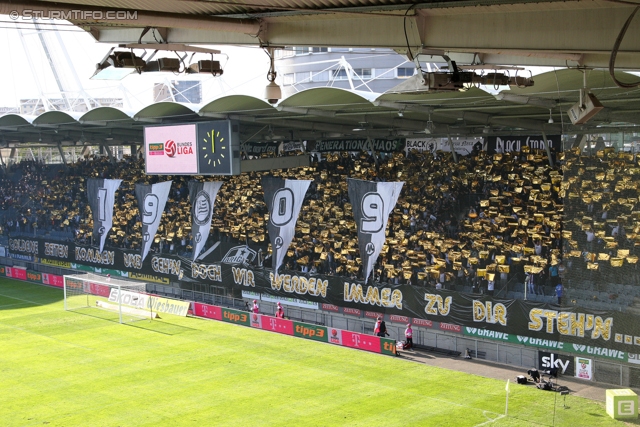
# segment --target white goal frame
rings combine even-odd
[[[84,309],[100,309],[118,313],[118,319],[121,324],[144,319],[154,319],[157,315],[147,303],[146,283],[90,273],[82,274],[64,275],[64,310],[73,311]]]

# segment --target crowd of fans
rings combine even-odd
[[[284,262],[284,268],[311,274],[333,274],[357,279],[362,277],[355,224],[347,191],[347,177],[373,181],[405,181],[404,187],[388,222],[386,242],[370,280],[490,293],[524,284],[530,294],[550,293],[549,286],[578,277],[599,282],[636,283],[636,242],[640,242],[640,207],[638,203],[638,167],[635,155],[604,149],[591,156],[575,150],[559,153],[551,166],[546,153],[525,149],[519,152],[492,155],[480,150],[454,160],[450,153],[411,152],[407,154],[333,153],[314,156],[311,167],[210,178],[224,181],[215,204],[210,240],[247,242],[267,255],[255,262],[270,268],[267,223],[268,215],[259,178],[264,174],[312,181],[297,224],[296,234]],[[5,232],[66,232],[79,243],[91,244],[92,218],[86,195],[86,178],[123,179],[115,198],[114,227],[107,245],[139,250],[141,221],[134,194],[135,184],[173,180],[172,190],[152,250],[165,253],[188,254],[192,250],[190,206],[188,198],[188,176],[145,176],[143,160],[128,157],[117,163],[101,157],[82,160],[66,168],[25,161],[1,173],[0,206]]]

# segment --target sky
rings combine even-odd
[[[50,45],[54,47],[50,53],[62,85],[77,94],[82,89],[92,98],[124,98],[124,108],[135,112],[153,102],[153,84],[169,80],[182,79],[187,80],[202,79],[203,102],[225,95],[238,94],[262,94],[267,83],[266,75],[269,67],[269,58],[262,49],[255,47],[215,46],[209,47],[222,51],[224,55],[213,57],[221,62],[224,73],[219,78],[208,75],[176,75],[172,73],[154,73],[132,74],[119,81],[91,80],[96,67],[113,45],[99,43],[89,34],[65,21],[58,21],[54,24],[42,25],[46,39],[54,41]],[[41,93],[50,98],[60,98],[60,92],[49,63],[31,21],[13,21],[6,15],[0,15],[0,51],[5,53],[4,67],[0,67],[0,80],[3,84],[0,93],[0,107],[18,107],[20,99],[41,97]],[[203,56],[199,59],[210,59],[210,56]]]

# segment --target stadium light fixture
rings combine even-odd
[[[428,121],[427,121],[425,129],[425,134],[430,134],[434,132],[436,128],[436,127],[434,123],[431,118],[431,114],[429,113]]]
[[[201,60],[192,64],[184,71],[188,74],[201,73],[208,73],[213,75],[218,76],[223,74],[219,61],[209,60]]]
[[[356,132],[368,130],[369,126],[369,123],[365,121],[363,122],[359,122],[357,126],[352,129],[352,131],[356,131]]]
[[[181,62],[179,58],[160,58],[157,60],[147,62],[143,70],[145,72],[163,72],[172,72],[176,73],[180,71]]]
[[[213,55],[221,54],[221,51],[207,48],[174,43],[131,43],[127,44],[120,44],[117,49],[112,47],[100,63],[96,64],[96,70],[90,79],[105,80],[118,80],[123,78],[135,71],[140,74],[144,72],[167,72],[191,74],[196,73],[209,73],[215,76],[220,76],[223,72],[219,61],[213,61]],[[198,60],[187,66],[185,60],[190,53],[192,60],[195,54],[206,54],[211,55],[211,60]],[[170,53],[175,54],[177,58],[165,57],[154,58],[160,53]],[[140,49],[142,53],[136,54]],[[149,54],[148,50],[153,50]]]

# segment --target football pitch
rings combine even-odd
[[[569,395],[563,408],[564,396],[514,384],[510,385],[508,416],[505,416],[505,382],[433,367],[388,356],[379,355],[215,321],[162,315],[160,320],[145,320],[126,325],[118,324],[112,314],[96,309],[80,312],[63,311],[62,290],[0,278],[0,426],[121,426],[421,426],[621,426],[626,424],[609,418],[602,403]]]

